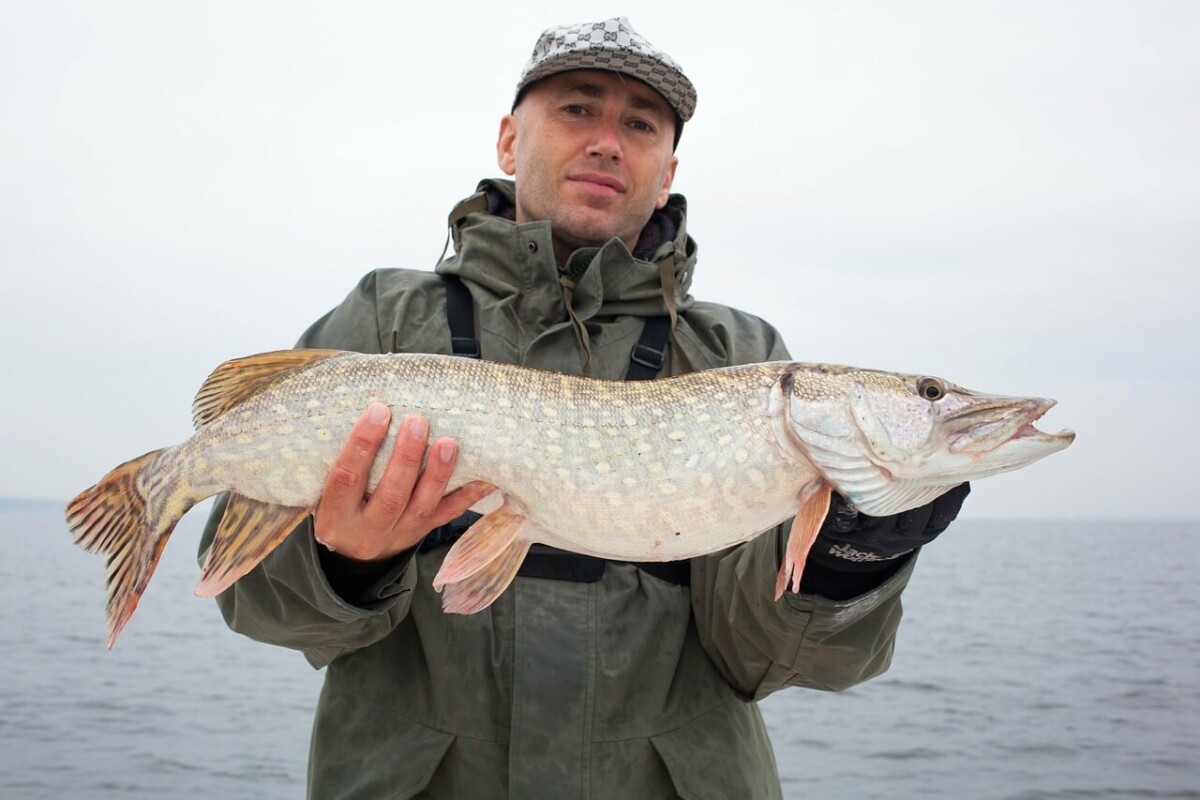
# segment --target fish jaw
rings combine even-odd
[[[890,465],[894,475],[902,479],[919,479],[931,484],[952,485],[1022,468],[1069,446],[1075,438],[1074,432],[1068,430],[1052,433],[1042,431],[1034,426],[1057,402],[1051,399],[988,395],[949,385],[941,406],[934,402],[933,424],[923,455]]]
[[[984,399],[947,421],[944,433],[946,461],[955,472],[969,472],[972,480],[1021,468],[1068,447],[1074,441],[1075,433],[1067,429],[1052,434],[1038,429],[1034,424],[1056,405],[1056,400],[1040,398],[1011,398],[996,397]],[[984,396],[962,391],[979,399]]]

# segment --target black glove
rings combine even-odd
[[[887,517],[871,517],[860,513],[846,500],[836,493],[832,496],[829,511],[808,557],[808,561],[839,572],[876,572],[884,569],[891,562],[929,543],[945,530],[956,517],[971,487],[965,482],[924,506]]]

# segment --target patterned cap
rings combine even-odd
[[[617,72],[639,79],[660,93],[683,121],[689,120],[694,112],[697,99],[696,90],[679,65],[666,53],[657,49],[633,29],[627,18],[620,17],[598,22],[559,26],[546,29],[540,36],[519,80],[514,105],[529,84],[557,73],[578,69],[596,69]]]

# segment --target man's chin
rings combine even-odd
[[[630,247],[640,233],[640,226],[636,231],[630,232],[631,225],[623,225],[609,215],[587,215],[592,218],[579,218],[585,215],[573,215],[570,219],[559,221],[552,221],[554,237],[574,249],[582,247],[600,247],[615,238],[623,239]]]

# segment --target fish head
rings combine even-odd
[[[829,365],[805,365],[792,371],[788,429],[807,459],[860,511],[877,517],[921,506],[961,483],[1022,468],[1072,444],[1074,432],[1045,433],[1033,426],[1054,404],[1054,400],[986,394],[965,389],[941,378],[856,369]]]

